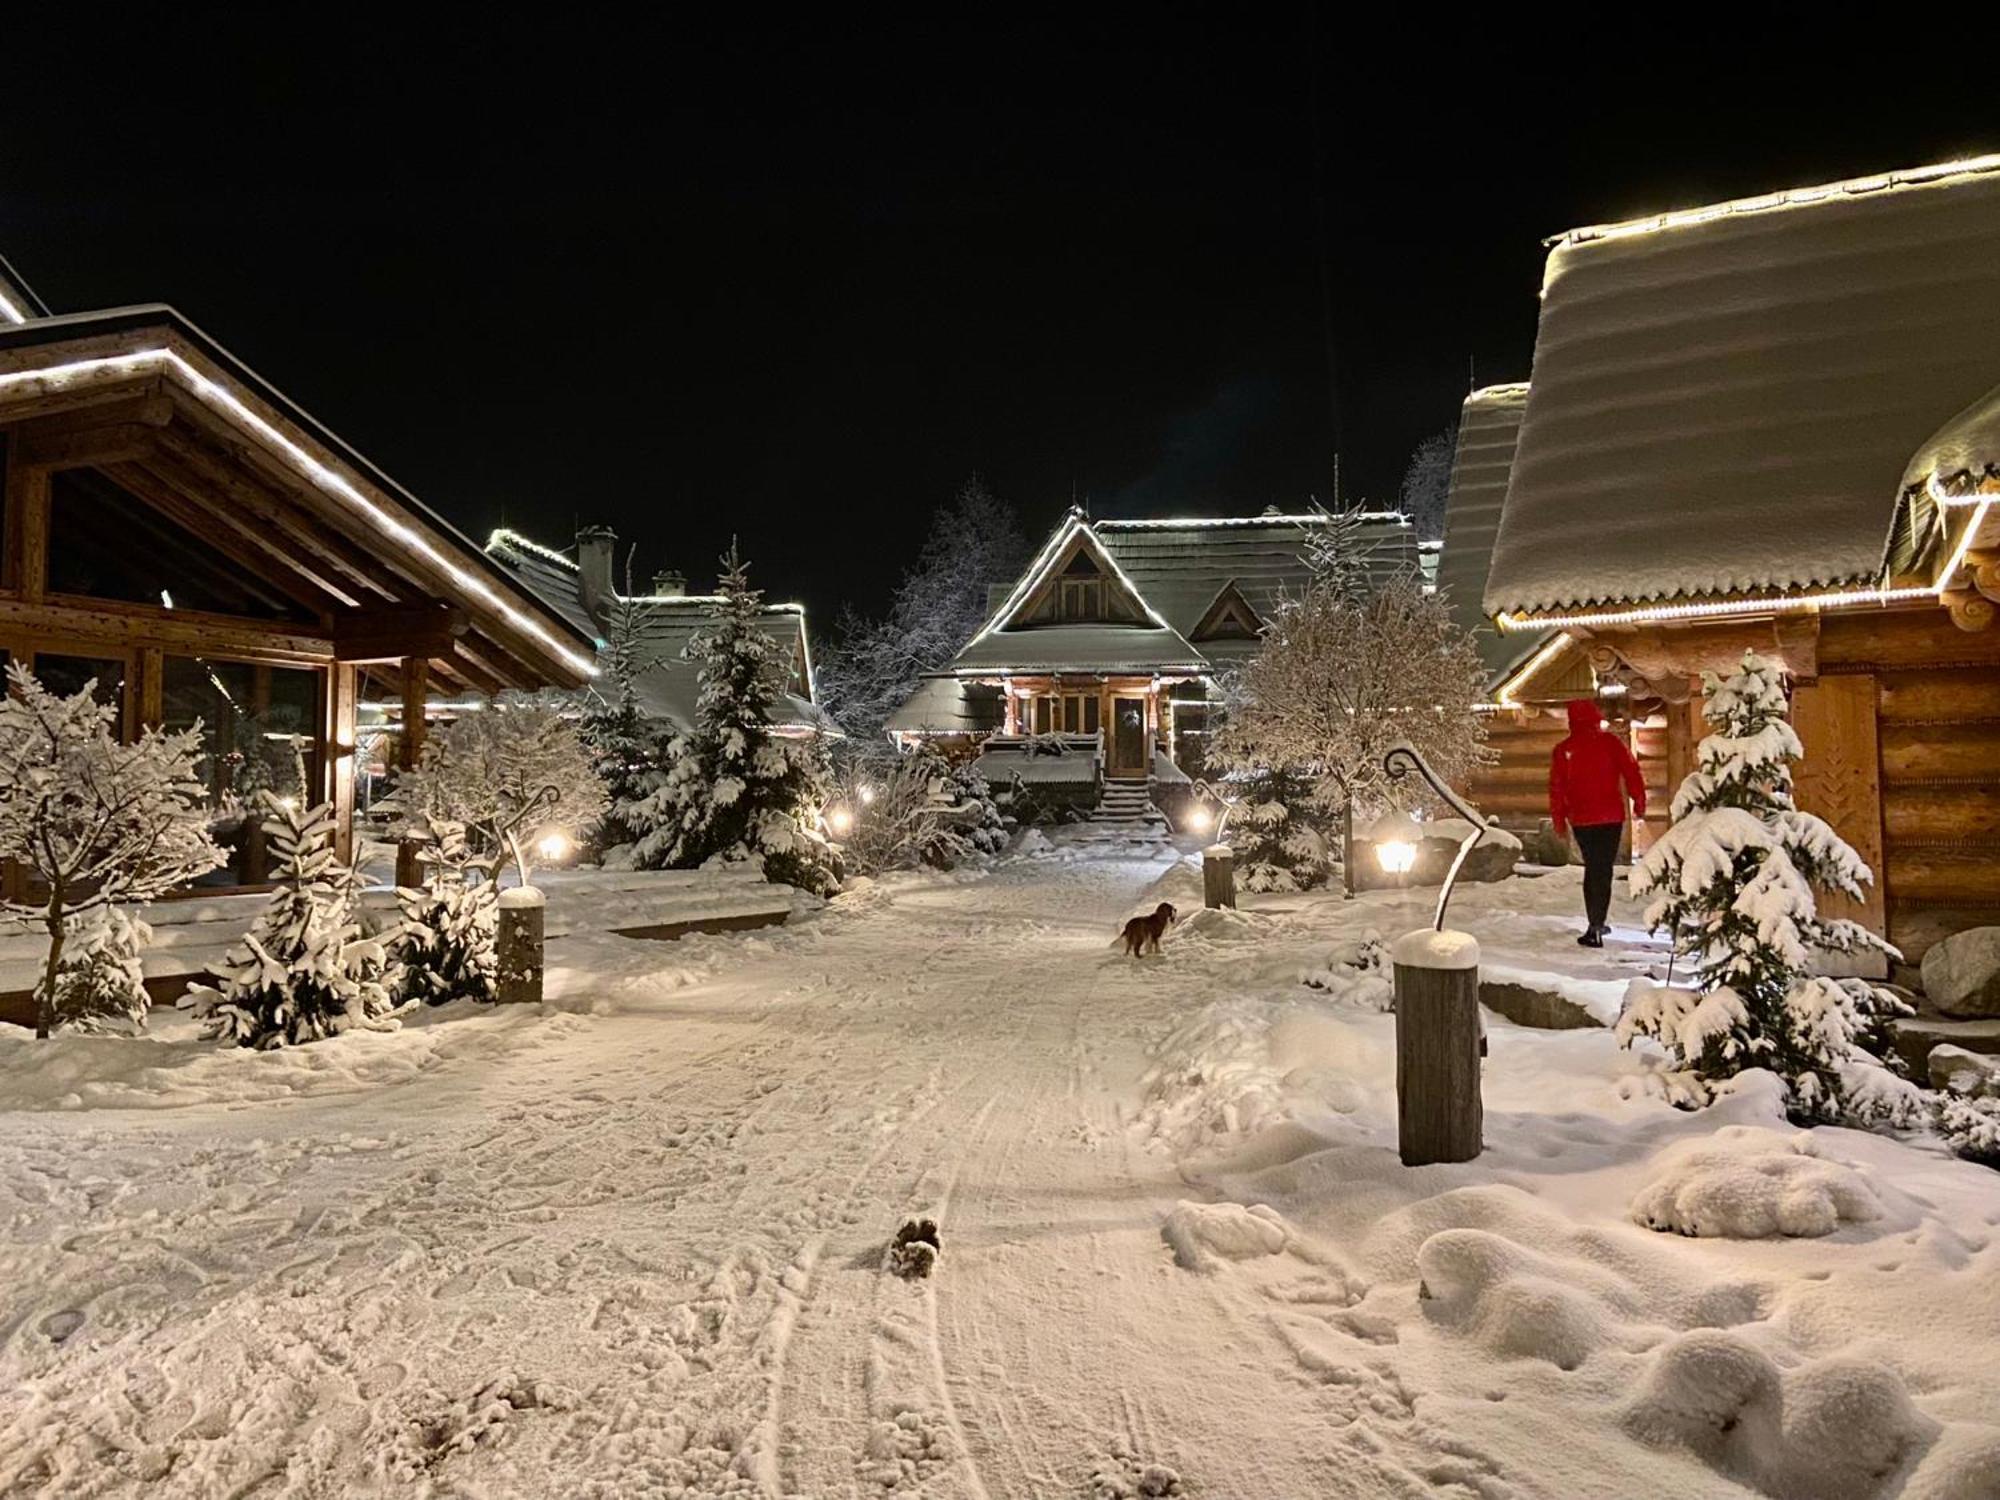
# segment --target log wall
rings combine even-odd
[[[1521,708],[1492,713],[1487,720],[1489,761],[1468,782],[1469,799],[1484,814],[1512,832],[1533,833],[1548,816],[1548,775],[1552,750],[1568,731],[1566,714],[1560,705],[1544,708]],[[1633,722],[1608,717],[1607,726],[1626,735],[1641,765],[1647,787],[1648,817],[1635,831],[1638,847],[1643,850],[1665,825],[1669,800],[1667,768],[1668,732],[1665,718],[1656,715]]]

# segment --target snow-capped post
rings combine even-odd
[[[1473,832],[1462,842],[1441,889],[1432,927],[1406,933],[1393,944],[1399,1144],[1400,1157],[1406,1166],[1471,1160],[1482,1152],[1483,1110],[1481,1090],[1478,943],[1470,934],[1445,930],[1444,920],[1455,880],[1472,848],[1491,830],[1488,822],[1453,791],[1414,748],[1405,742],[1392,746],[1384,757],[1383,772],[1393,782],[1415,770],[1438,796],[1471,824]],[[1377,844],[1385,869],[1403,862],[1406,844],[1394,839]]]
[[[498,898],[497,969],[497,1000],[501,1003],[539,1003],[543,997],[544,971],[545,899],[543,892],[532,886],[516,886],[503,891]]]
[[[1211,909],[1236,908],[1233,849],[1228,844],[1215,844],[1203,849],[1203,862],[1204,906]]]
[[[1393,944],[1399,1151],[1405,1166],[1473,1160],[1482,1151],[1483,1105],[1481,1093],[1478,944],[1468,933],[1416,928]]]

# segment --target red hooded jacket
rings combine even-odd
[[[1602,717],[1594,702],[1580,699],[1567,703],[1571,733],[1558,743],[1552,754],[1549,783],[1550,814],[1556,835],[1564,836],[1570,826],[1624,823],[1627,814],[1623,792],[1630,792],[1632,817],[1643,818],[1646,806],[1645,784],[1639,765],[1623,739],[1603,728]]]

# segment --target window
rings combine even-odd
[[[1065,621],[1091,622],[1101,620],[1103,616],[1103,581],[1100,577],[1079,578],[1065,577],[1060,582],[1060,618]]]
[[[120,709],[122,714],[127,667],[123,658],[104,658],[39,652],[35,654],[33,670],[46,690],[61,697],[73,696],[88,684],[94,684],[93,693],[97,701]]]
[[[269,877],[264,833],[253,807],[259,793],[311,801],[319,796],[322,747],[319,738],[321,673],[316,670],[170,656],[163,663],[163,718],[167,730],[187,730],[199,723],[202,744],[196,772],[204,784],[212,834],[228,856],[227,865],[199,879],[198,884],[220,886],[261,884]]]
[[[283,593],[99,471],[79,468],[56,471],[51,477],[48,589],[51,593],[268,619],[307,619],[310,614]]]

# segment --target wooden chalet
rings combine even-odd
[[[178,312],[158,304],[55,317],[0,263],[0,453],[4,453],[4,527],[0,527],[0,655],[28,663],[52,690],[76,691],[86,683],[118,710],[123,732],[200,725],[213,827],[230,863],[202,880],[204,890],[257,887],[267,876],[261,831],[246,813],[248,794],[260,788],[336,806],[343,854],[351,853],[357,701],[369,694],[421,706],[434,685],[459,694],[583,683],[593,671],[591,638]],[[399,746],[406,765],[420,750],[422,712]],[[21,895],[25,876],[11,870],[10,894]]]
[[[1183,783],[1204,773],[1206,738],[1216,675],[1250,655],[1279,596],[1306,583],[1305,549],[1324,515],[1269,512],[1249,517],[1095,520],[1076,509],[1067,515],[1016,582],[998,589],[988,621],[945,670],[926,679],[886,726],[899,743],[923,739],[982,748],[981,768],[992,780],[1026,769],[1030,780],[1059,776],[1078,785]],[[1365,512],[1360,535],[1376,577],[1420,566],[1413,527],[1399,512]],[[1073,752],[1053,759],[1024,754],[1030,737],[1062,736]]]
[[[2000,921],[2000,334],[2000,156],[1576,230],[1550,242],[1531,383],[1521,398],[1481,607],[1522,656],[1495,645],[1495,741],[1525,803],[1560,729],[1538,710],[1582,690],[1620,697],[1660,801],[1688,770],[1701,727],[1699,673],[1729,668],[1748,647],[1781,661],[1791,676],[1793,722],[1806,752],[1796,776],[1800,804],[1826,817],[1875,869],[1878,882],[1855,914],[1915,960],[1943,934]],[[1479,468],[1480,428],[1468,404],[1460,468]]]
[[[487,555],[515,576],[523,586],[595,642],[602,643],[621,607],[634,604],[639,650],[645,663],[634,689],[640,708],[648,717],[681,731],[693,727],[699,694],[698,667],[682,657],[689,640],[710,622],[717,594],[689,594],[684,573],[663,570],[654,574],[650,593],[626,595],[616,589],[617,537],[611,529],[597,525],[580,530],[569,552],[547,547],[507,528],[493,532],[486,547]],[[804,605],[766,602],[759,621],[790,665],[773,724],[779,734],[840,733],[817,703]]]

